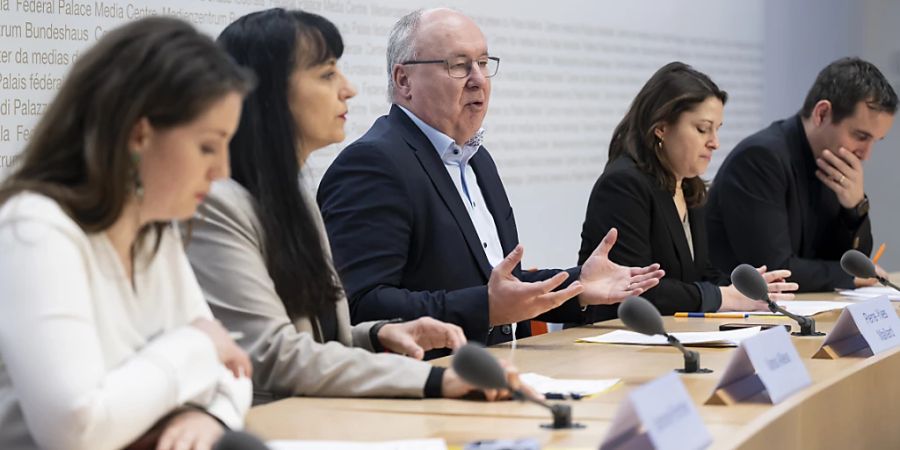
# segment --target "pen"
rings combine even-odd
[[[580,400],[585,397],[581,394],[575,393],[560,393],[551,392],[543,394],[547,400]]]
[[[884,252],[886,247],[886,243],[882,243],[878,249],[875,255],[872,260],[872,261],[876,265]]]
[[[678,312],[674,314],[674,317],[679,318],[746,318],[750,315],[746,313],[722,312],[713,312],[709,313],[693,312]]]

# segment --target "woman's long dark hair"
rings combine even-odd
[[[239,64],[256,71],[259,86],[245,100],[239,127],[230,145],[232,178],[249,191],[256,201],[257,214],[264,232],[263,252],[269,274],[290,317],[314,317],[328,305],[332,305],[343,295],[338,279],[327,260],[321,237],[298,182],[300,168],[297,147],[299,133],[288,103],[290,77],[294,70],[312,67],[342,55],[343,43],[337,28],[325,18],[309,13],[276,8],[246,15],[229,25],[217,39]]]
[[[145,117],[156,129],[165,129],[190,122],[228,93],[237,92],[243,95],[252,88],[252,74],[241,68],[209,38],[184,21],[171,18],[151,17],[128,23],[107,33],[76,61],[51,104],[39,121],[18,165],[0,187],[0,204],[22,191],[37,192],[53,199],[87,232],[99,232],[107,229],[117,221],[135,190],[134,163],[128,145],[130,133],[137,122]],[[158,236],[163,224],[150,224],[141,230],[139,237],[155,226]]]
[[[610,144],[607,165],[623,154],[628,155],[635,160],[638,167],[655,178],[661,187],[674,195],[676,182],[671,166],[664,153],[660,151],[660,141],[654,132],[661,124],[675,124],[682,113],[689,111],[709,98],[718,98],[724,105],[727,100],[727,93],[721,89],[706,75],[681,62],[672,62],[659,69],[647,82],[638,93],[625,116],[615,129]],[[707,191],[706,183],[699,176],[683,180],[682,187],[687,205],[692,208],[701,205],[705,202]]]

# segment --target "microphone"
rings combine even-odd
[[[900,287],[894,284],[884,277],[879,276],[876,271],[874,263],[863,253],[854,249],[846,251],[842,256],[840,262],[841,268],[849,275],[860,278],[875,278],[883,285],[900,291]]]
[[[791,334],[802,336],[820,336],[826,333],[816,332],[815,320],[810,317],[797,315],[790,312],[778,305],[768,297],[768,286],[764,278],[755,268],[748,264],[740,264],[731,272],[731,280],[736,289],[745,296],[753,300],[762,301],[766,302],[769,310],[775,313],[779,313],[788,317],[796,321],[800,327],[800,331]]]
[[[684,369],[676,369],[683,373],[712,373],[711,369],[700,368],[699,353],[686,349],[677,338],[666,332],[660,313],[648,300],[639,296],[632,296],[625,299],[618,307],[618,317],[629,329],[645,335],[661,335],[666,337],[670,345],[674,346],[682,352],[684,357]]]
[[[227,431],[214,445],[212,450],[267,450],[269,449],[261,440],[249,433],[238,431]]]
[[[512,388],[508,382],[504,370],[493,356],[480,345],[469,343],[457,349],[452,361],[452,367],[463,380],[472,385],[482,389],[503,389],[511,391],[514,399],[522,401],[528,401],[539,405],[551,411],[553,419],[553,424],[542,424],[541,427],[556,429],[584,428],[584,425],[572,422],[571,406],[563,404],[557,404],[551,405],[544,401],[530,397],[521,390]]]

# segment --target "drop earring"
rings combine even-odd
[[[141,158],[140,154],[136,152],[131,152],[132,162],[132,180],[133,184],[134,194],[137,197],[138,201],[142,201],[144,194],[144,189],[142,181],[139,170]]]

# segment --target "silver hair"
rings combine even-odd
[[[393,66],[402,62],[415,59],[415,55],[416,51],[414,43],[414,37],[424,10],[420,9],[412,12],[400,18],[393,27],[389,37],[386,56],[388,80],[388,86],[387,95],[389,103],[394,101],[394,92],[395,88],[393,78]]]

